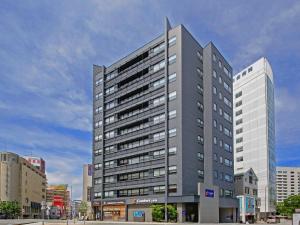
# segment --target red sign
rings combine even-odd
[[[64,202],[62,197],[60,196],[55,195],[54,197],[53,195],[53,206],[55,206],[61,208],[61,209],[64,208]]]

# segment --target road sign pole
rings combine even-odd
[[[42,225],[44,225],[44,209],[42,209]]]

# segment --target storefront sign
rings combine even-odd
[[[137,199],[133,201],[136,203],[134,204],[147,204],[156,203],[159,201],[156,199]]]
[[[205,189],[205,197],[214,198],[214,190],[209,189]]]
[[[112,202],[114,201],[110,202],[105,202],[107,201],[103,202],[103,205],[118,205],[125,204],[125,202],[123,201],[118,201]]]
[[[102,203],[98,201],[94,201],[96,202],[93,202],[93,206],[100,206],[101,204]]]
[[[134,211],[133,213],[133,217],[144,217],[145,213],[144,211]]]

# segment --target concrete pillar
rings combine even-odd
[[[128,221],[128,206],[129,205],[125,204],[125,221]]]
[[[237,215],[236,208],[232,208],[233,214],[233,221],[234,223],[237,222]]]
[[[200,202],[198,204],[198,223],[202,223],[201,213],[201,209]]]
[[[242,222],[245,223],[246,223],[246,217],[244,213],[242,215]]]
[[[178,221],[180,223],[182,223],[186,221],[186,213],[185,204],[183,203],[178,203],[177,205]]]

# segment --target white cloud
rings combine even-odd
[[[253,20],[257,19],[255,26],[260,29],[253,30],[249,29],[246,29],[248,38],[246,38],[247,42],[239,48],[239,50],[234,57],[233,64],[239,66],[238,70],[251,63],[255,59],[262,56],[265,56],[269,48],[277,48],[278,51],[278,46],[273,45],[280,40],[281,44],[280,48],[284,48],[285,40],[281,37],[283,37],[285,32],[291,32],[289,29],[291,29],[290,24],[300,18],[300,2],[297,1],[289,7],[284,8],[280,7],[280,10],[276,10],[272,11],[272,16],[269,12],[264,15],[260,15],[262,20],[254,16]],[[240,32],[243,30],[245,31],[245,27],[243,28],[239,27],[235,36],[239,37],[238,31]],[[294,42],[296,41],[290,38],[289,42]],[[246,26],[241,22],[240,26]],[[289,27],[288,31],[286,27]],[[295,46],[299,44],[295,44]]]

